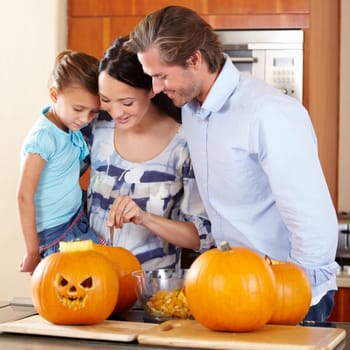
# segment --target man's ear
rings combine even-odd
[[[187,63],[188,67],[191,67],[195,69],[198,69],[202,61],[202,55],[200,51],[201,50],[196,50],[194,54],[189,57],[191,58],[187,59]]]
[[[55,87],[50,87],[49,90],[49,96],[51,100],[55,103],[57,102],[58,91],[57,90]]]

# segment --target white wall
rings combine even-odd
[[[339,186],[338,207],[339,211],[345,211],[350,212],[350,92],[350,68],[349,64],[350,60],[350,42],[349,38],[350,28],[350,0],[342,0],[341,5],[341,34],[341,58],[340,91],[340,131],[339,154]]]
[[[48,104],[47,89],[47,80],[57,52],[65,48],[66,44],[66,0],[0,0],[0,101],[1,105],[0,118],[1,129],[0,146],[1,169],[0,176],[0,226],[0,300],[11,300],[14,296],[21,297],[30,297],[30,278],[27,274],[18,272],[18,268],[24,253],[24,246],[17,215],[16,198],[16,192],[19,170],[19,154],[22,141],[29,128],[38,116],[42,108]]]

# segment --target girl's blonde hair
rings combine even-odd
[[[68,87],[75,85],[81,86],[94,95],[98,95],[98,60],[94,57],[87,54],[70,50],[65,50],[57,55],[54,67],[49,78],[49,86],[55,87],[59,91],[61,91]]]

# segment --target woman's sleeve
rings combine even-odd
[[[92,141],[92,123],[89,124],[80,130],[87,145],[89,151],[87,155],[82,161],[80,167],[80,173],[81,175],[84,174],[89,167],[91,162],[90,157],[90,153]]]
[[[179,208],[179,213],[177,213],[178,219],[182,221],[192,222],[197,228],[200,239],[200,247],[198,251],[201,252],[215,247],[215,243],[211,231],[211,225],[201,199],[195,178],[191,161],[188,155],[182,165],[181,169],[183,181],[183,194]]]

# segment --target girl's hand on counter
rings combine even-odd
[[[34,271],[36,267],[39,263],[41,259],[39,254],[26,254],[21,264],[20,265],[20,269],[19,267],[20,272],[28,272],[31,276]]]

